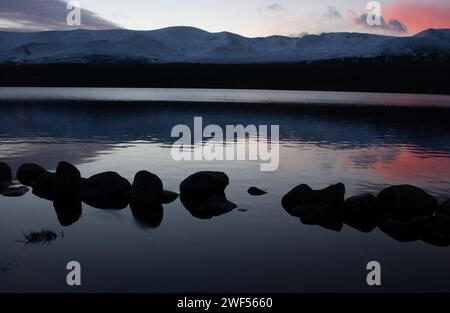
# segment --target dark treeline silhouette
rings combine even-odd
[[[450,64],[448,56],[436,58],[430,57],[387,57],[338,59],[313,62],[261,64],[153,64],[131,63],[107,64],[15,64],[11,63],[0,64],[0,86],[37,86],[118,87],[225,88],[303,90],[358,91],[426,93],[450,94]]]

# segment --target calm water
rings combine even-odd
[[[164,216],[160,227],[149,229],[135,221],[129,209],[114,211],[98,210],[83,204],[83,214],[78,222],[68,227],[59,224],[51,202],[37,198],[30,192],[19,198],[0,197],[0,291],[73,291],[65,285],[67,261],[78,260],[82,267],[82,291],[199,292],[362,292],[450,291],[450,249],[435,247],[422,242],[400,243],[376,229],[368,235],[346,226],[341,232],[330,231],[317,226],[307,226],[285,212],[280,203],[281,197],[294,186],[305,182],[318,189],[337,182],[346,183],[346,197],[365,192],[376,193],[388,185],[407,183],[422,187],[442,201],[450,194],[450,96],[435,96],[310,92],[131,89],[33,89],[0,88],[0,161],[8,163],[16,170],[21,163],[35,162],[53,171],[60,159],[76,164],[84,177],[112,169],[131,181],[137,171],[145,169],[158,174],[164,182],[165,189],[177,191],[180,181],[198,170],[223,170],[232,180],[227,190],[227,197],[238,205],[238,209],[210,220],[195,219],[178,201],[164,207]],[[172,127],[178,124],[192,125],[194,116],[202,116],[204,124],[259,124],[280,125],[280,168],[274,172],[261,172],[256,161],[205,161],[175,162],[171,156],[171,145],[176,139],[170,136]],[[65,233],[51,245],[26,245],[18,242],[24,232],[44,228]],[[383,286],[374,290],[365,285],[366,264],[374,259],[382,264]],[[253,184],[269,192],[265,197],[251,197],[245,191]]]

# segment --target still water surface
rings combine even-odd
[[[75,259],[82,264],[82,285],[77,291],[202,292],[362,292],[450,291],[450,249],[434,247],[423,242],[399,243],[377,229],[367,235],[345,225],[341,233],[302,224],[280,206],[281,197],[294,186],[305,182],[314,188],[322,188],[341,181],[347,186],[346,197],[367,192],[377,193],[387,185],[408,183],[422,187],[442,201],[450,195],[450,96],[310,92],[130,89],[82,89],[78,88],[36,89],[0,88],[0,161],[9,163],[15,171],[22,163],[35,162],[53,171],[60,159],[76,164],[84,177],[108,170],[116,171],[131,181],[137,171],[145,169],[160,175],[166,189],[176,191],[183,178],[199,170],[223,170],[231,179],[226,196],[239,207],[227,214],[208,220],[195,219],[178,201],[164,207],[163,221],[159,227],[151,229],[137,222],[128,208],[118,211],[102,211],[83,204],[83,213],[79,221],[68,227],[60,226],[51,202],[36,197],[30,192],[19,198],[0,197],[0,291],[73,291],[65,285],[66,263]],[[258,161],[201,161],[175,162],[171,156],[171,128],[178,124],[192,125],[194,116],[202,116],[204,124],[280,125],[280,165],[278,171],[261,173]],[[21,244],[22,232],[48,228],[65,234],[52,244],[34,246]],[[373,290],[365,285],[366,264],[373,259],[382,263],[383,287]],[[269,192],[264,197],[252,197],[245,192],[249,186],[256,186]]]

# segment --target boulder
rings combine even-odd
[[[26,194],[29,190],[29,188],[25,186],[11,186],[2,192],[2,195],[6,197],[20,197]]]
[[[130,204],[142,208],[147,208],[156,207],[161,205],[163,200],[163,184],[161,180],[158,176],[147,171],[139,171],[135,176],[133,183],[131,187],[130,196]]]
[[[34,164],[24,164],[19,167],[19,168],[16,174],[16,176],[19,182],[24,185],[28,186],[32,186],[33,183],[39,178],[44,175],[49,173],[45,170],[45,169],[38,165]]]
[[[132,205],[130,203],[130,206],[132,213],[139,225],[145,228],[149,228],[153,229],[159,227],[162,222],[164,213],[163,210],[163,206],[160,204],[157,206],[152,207],[152,209],[137,209]]]
[[[421,235],[420,239],[430,244],[441,247],[445,247],[450,246],[450,216],[446,215],[437,215],[433,216],[427,216],[415,218],[414,221],[419,225],[420,229]]]
[[[105,172],[94,175],[87,179],[82,180],[81,193],[81,200],[85,203],[93,207],[100,209],[122,209],[128,206],[130,196],[131,184],[117,173],[113,172]]]
[[[163,189],[163,193],[162,202],[164,204],[169,204],[175,201],[179,196],[179,194],[175,192],[164,190]]]
[[[437,208],[436,214],[441,215],[446,215],[450,216],[450,199],[449,199],[445,201]]]
[[[296,207],[292,210],[292,215],[300,218],[300,220],[303,224],[310,225],[318,225],[331,230],[338,231],[342,230],[343,224],[339,216],[338,210],[334,207],[330,205],[322,203],[312,203],[310,204],[303,204]]]
[[[320,190],[314,190],[306,184],[299,185],[293,189],[284,196],[282,200],[282,205],[290,214],[293,209],[301,205],[322,203],[330,206],[336,208],[340,206],[344,201],[345,191],[345,187],[343,183],[339,183]]]
[[[342,221],[346,224],[362,232],[370,232],[375,229],[379,221],[380,216],[376,205],[376,197],[371,194],[364,194],[349,198],[345,200],[341,208],[341,213]]]
[[[254,196],[259,196],[267,194],[268,193],[256,187],[250,187],[247,192],[251,195]]]
[[[82,212],[82,204],[80,200],[69,198],[66,199],[58,197],[53,201],[53,206],[59,222],[61,226],[69,226],[77,222],[81,218]]]
[[[212,195],[206,200],[197,206],[185,206],[192,215],[197,218],[202,219],[208,219],[222,215],[230,212],[237,207],[237,205],[229,201],[224,197],[219,195]]]
[[[1,162],[0,163],[0,183],[11,182],[12,178],[12,171],[9,165],[5,163]]]
[[[413,219],[404,221],[391,218],[383,218],[378,225],[379,229],[392,238],[398,241],[403,242],[408,242],[420,240],[422,233],[422,229],[419,223]]]
[[[218,195],[224,197],[225,193],[223,192],[229,183],[229,178],[225,173],[221,172],[204,171],[202,172],[198,172],[190,176],[183,181],[180,185],[180,198],[183,203],[195,203],[200,204],[205,201],[209,199],[213,195]]]
[[[79,199],[80,195],[81,185],[81,175],[78,169],[73,165],[69,163],[65,162],[60,162],[57,167],[56,172],[56,176],[57,182],[55,185],[55,195],[62,198],[68,198]]]
[[[418,216],[430,216],[434,214],[437,208],[438,204],[435,198],[419,188],[409,185],[401,185],[397,186],[392,186],[381,191],[377,197],[377,205],[379,209],[385,217],[390,217],[394,219],[405,221]]]
[[[53,201],[55,196],[54,192],[57,180],[56,175],[55,173],[47,172],[46,173],[40,176],[32,183],[32,190],[33,194],[41,198],[51,201]]]

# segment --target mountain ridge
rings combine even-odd
[[[148,31],[138,31],[121,29],[107,30],[90,30],[80,29],[68,31],[52,31],[25,33],[0,31],[0,63],[65,63],[122,62],[132,60],[139,63],[201,63],[205,64],[282,63],[289,63],[348,58],[368,58],[382,56],[405,56],[450,55],[450,29],[429,29],[409,37],[399,37],[362,33],[336,32],[317,35],[306,35],[301,37],[275,36],[249,38],[229,32],[212,33],[193,27],[176,26]]]

